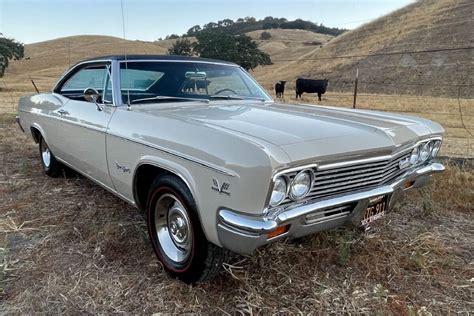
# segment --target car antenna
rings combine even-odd
[[[121,0],[121,7],[122,21],[123,39],[126,40],[125,33],[125,24],[124,13],[123,0]],[[131,110],[130,95],[130,91],[128,87],[127,88],[127,110],[129,111]],[[125,50],[124,56],[125,62],[125,66],[126,72],[128,75],[128,65],[127,54]],[[119,71],[120,73],[120,69],[119,67]]]
[[[34,87],[34,89],[35,89],[37,94],[40,94],[39,90],[36,85],[32,78],[31,77],[30,75],[29,77],[31,82]]]

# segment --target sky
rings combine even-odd
[[[235,20],[241,17],[252,16],[260,19],[269,16],[286,18],[290,20],[300,18],[333,27],[354,28],[413,2],[412,0],[246,0],[144,0],[122,0],[124,9],[125,39],[152,41],[170,34],[184,34],[191,26],[229,18]],[[5,36],[27,44],[74,35],[105,35],[123,37],[123,30],[121,0],[0,0],[0,32]]]

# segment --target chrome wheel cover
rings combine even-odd
[[[49,168],[51,161],[51,153],[48,147],[44,141],[42,141],[41,150],[41,155],[43,163],[47,169],[48,168]]]
[[[177,263],[184,262],[190,256],[193,244],[193,233],[191,223],[186,209],[178,199],[173,194],[163,194],[158,200],[155,207],[155,223],[157,239],[164,253],[168,258]]]

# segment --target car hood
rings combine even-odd
[[[146,106],[140,110],[155,115],[167,115],[216,128],[273,144],[285,150],[292,160],[300,160],[302,156],[326,155],[357,150],[377,149],[398,146],[427,134],[443,130],[436,124],[426,120],[393,114],[330,107],[268,103],[228,102],[221,104],[197,104],[185,106],[181,105],[168,108],[161,106]],[[302,150],[308,153],[303,155]],[[317,154],[314,148],[318,148]]]

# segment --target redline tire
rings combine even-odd
[[[231,253],[227,250],[208,242],[202,229],[194,200],[187,186],[176,176],[169,174],[165,174],[156,178],[150,188],[146,210],[146,216],[149,235],[154,252],[168,274],[189,284],[204,281],[218,274],[224,262],[228,260]],[[171,251],[175,248],[170,244],[170,239],[176,248],[176,255]],[[163,227],[165,219],[167,227]],[[182,223],[182,226],[174,225]]]

